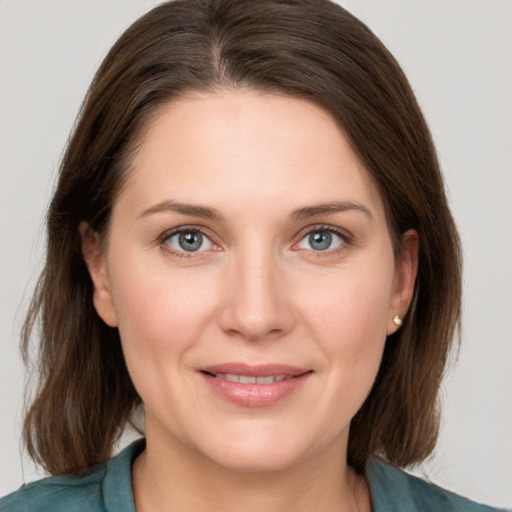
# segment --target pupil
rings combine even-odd
[[[329,248],[331,244],[332,240],[332,236],[329,232],[325,231],[317,231],[319,232],[312,233],[309,237],[309,242],[311,247],[316,250],[325,250]]]
[[[179,239],[179,244],[182,249],[189,252],[197,251],[201,247],[202,243],[202,234],[195,232],[184,233],[180,234]]]

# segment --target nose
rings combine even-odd
[[[252,254],[241,256],[234,261],[225,282],[225,298],[220,314],[220,326],[227,333],[252,341],[277,338],[286,334],[292,330],[295,324],[295,318],[291,300],[287,292],[286,280],[283,273],[270,253],[256,255],[253,250]]]

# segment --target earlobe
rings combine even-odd
[[[108,277],[104,252],[102,249],[99,234],[93,231],[88,223],[84,221],[79,225],[79,231],[81,239],[81,244],[82,254],[91,278],[93,286],[93,301],[95,309],[104,322],[111,327],[116,327],[118,324]]]
[[[411,229],[404,233],[402,237],[401,249],[395,267],[395,272],[387,325],[387,334],[389,335],[397,331],[400,327],[411,303],[414,292],[415,284],[418,268],[419,246],[419,240],[417,232]]]

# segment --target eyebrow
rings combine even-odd
[[[341,202],[331,202],[308,206],[299,209],[294,212],[291,217],[295,220],[302,220],[309,217],[353,210],[362,212],[371,220],[373,217],[369,209],[365,206],[359,203],[350,201],[343,201]]]
[[[203,206],[176,202],[171,200],[161,202],[146,209],[139,215],[140,219],[149,215],[162,212],[175,212],[186,215],[213,220],[221,220],[222,217],[215,209]]]
[[[224,219],[218,211],[213,208],[168,200],[163,201],[144,210],[138,217],[143,218],[152,214],[164,212],[176,212],[181,214],[217,221]],[[296,221],[320,215],[330,214],[352,210],[359,211],[365,214],[368,218],[372,219],[373,217],[369,209],[365,206],[359,203],[350,201],[344,201],[340,202],[335,202],[323,203],[304,207],[297,210],[290,217]]]

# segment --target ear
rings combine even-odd
[[[79,231],[81,239],[81,244],[82,254],[90,275],[93,285],[93,301],[95,309],[104,322],[111,327],[116,327],[118,324],[113,302],[108,275],[106,268],[106,258],[101,246],[100,237],[90,226],[87,222],[82,221],[79,227]]]
[[[389,335],[397,331],[399,327],[394,320],[397,314],[402,321],[408,310],[413,296],[418,267],[419,241],[418,233],[414,230],[408,230],[402,237],[400,253],[396,262],[392,293],[390,303],[389,315],[387,325],[387,334]]]

